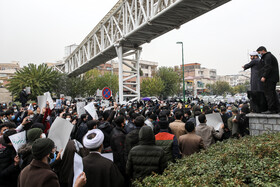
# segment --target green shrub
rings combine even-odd
[[[134,181],[133,185],[136,186],[189,186],[280,186],[280,133],[275,134],[267,134],[255,137],[248,136],[238,140],[234,139],[231,139],[224,142],[218,142],[207,150],[190,156],[177,161],[175,164],[170,164],[162,175],[154,174],[146,178],[142,181]]]

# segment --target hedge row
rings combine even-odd
[[[218,142],[207,150],[190,156],[183,159],[179,160],[175,164],[171,163],[162,175],[153,174],[142,181],[134,181],[133,186],[181,186],[280,186],[280,133],[275,134],[267,134],[255,137],[248,136],[238,140],[234,139],[231,139],[224,142]]]

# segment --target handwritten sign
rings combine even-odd
[[[26,131],[22,131],[22,132],[9,136],[9,140],[10,139],[12,144],[16,151],[17,153],[18,151],[18,149],[22,147],[25,143],[26,145]]]
[[[84,108],[85,106],[85,102],[77,102],[77,112],[79,117],[81,117],[81,115],[86,113]]]
[[[47,97],[47,100],[49,104],[50,109],[52,110],[54,107],[54,103],[52,98],[50,92],[47,92],[43,94]]]

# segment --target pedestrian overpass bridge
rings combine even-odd
[[[81,43],[67,58],[61,70],[71,76],[77,76],[95,67],[105,63],[117,57],[119,62],[119,100],[121,104],[125,98],[140,99],[140,84],[139,61],[141,50],[140,46],[145,43],[149,43],[154,39],[176,28],[180,28],[181,25],[230,1],[231,0],[119,0],[116,4],[94,28],[85,38]],[[132,71],[124,71],[122,66],[128,66]],[[136,78],[136,83],[127,82],[131,78]],[[128,91],[131,93],[124,95],[124,90]],[[123,77],[124,73],[129,73],[129,76]],[[132,61],[135,65],[133,66],[127,61]]]

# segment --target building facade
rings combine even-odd
[[[217,79],[219,81],[224,81],[229,83],[229,85],[233,87],[239,85],[247,83],[245,82],[250,82],[250,80],[251,72],[249,71],[241,71],[239,72],[237,73],[239,74],[231,75],[226,75],[218,76]]]
[[[20,63],[17,61],[13,61],[9,63],[0,63],[0,82],[4,87],[9,81],[9,79],[13,77],[13,76],[16,72],[16,71],[20,69]]]
[[[191,63],[189,64],[185,64],[184,67],[184,71],[185,89],[187,93],[195,96],[195,95],[203,93],[207,91],[206,85],[209,84],[213,84],[217,79],[217,73],[216,69],[210,69],[203,67],[202,68],[200,63]],[[182,66],[183,68],[182,64],[179,69],[179,67],[175,67],[175,70],[181,72],[182,72]]]

